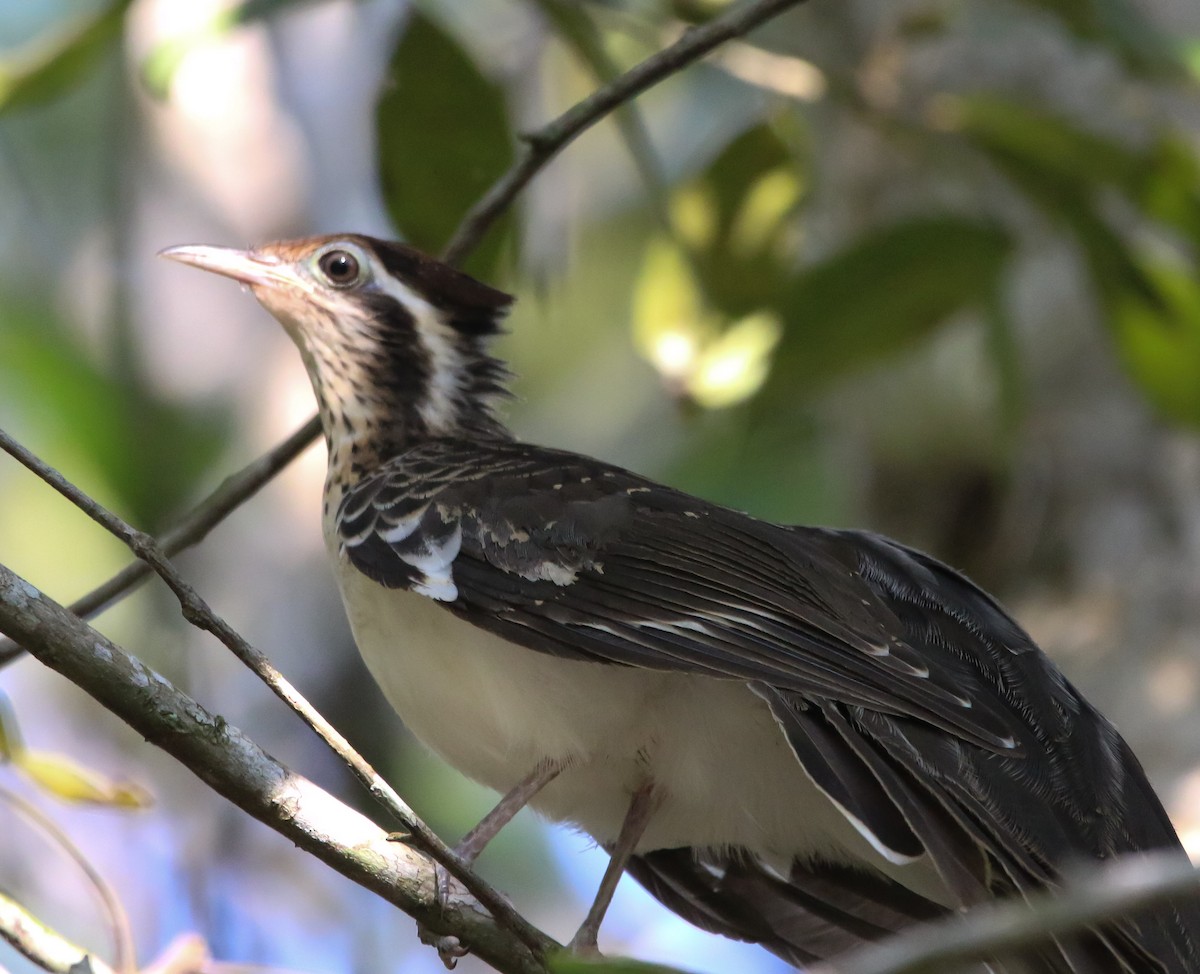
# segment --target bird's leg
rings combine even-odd
[[[468,865],[472,865],[487,845],[537,793],[558,775],[564,767],[563,763],[547,760],[540,763],[528,774],[514,785],[482,820],[463,837],[452,851]],[[422,942],[435,947],[446,968],[452,970],[460,957],[467,953],[455,937],[441,937],[418,925],[418,936]],[[439,903],[444,906],[449,897],[450,875],[440,864],[435,864],[435,888]]]
[[[616,842],[610,851],[610,860],[588,914],[569,944],[569,950],[578,953],[596,953],[598,932],[628,861],[641,838],[658,804],[653,785],[648,783],[639,788],[634,794]]]
[[[497,804],[454,848],[455,853],[468,863],[473,863],[486,846],[517,813],[551,781],[559,774],[563,767],[561,763],[547,760],[540,763],[501,798]]]

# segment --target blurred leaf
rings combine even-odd
[[[779,321],[772,313],[760,311],[729,324],[718,312],[709,311],[691,268],[678,247],[658,238],[651,239],[634,292],[633,315],[634,342],[640,354],[652,363],[675,395],[685,396],[700,406],[712,409],[727,408],[755,394],[768,372],[770,354],[780,335]]]
[[[142,80],[151,95],[159,99],[167,97],[171,82],[181,63],[193,50],[220,38],[238,27],[263,19],[286,8],[310,5],[317,0],[245,0],[240,3],[215,11],[209,20],[199,28],[180,36],[163,40],[148,53],[141,67]]]
[[[1136,4],[1130,0],[1022,0],[1028,5],[1050,11],[1077,36],[1085,40],[1104,44],[1117,53],[1129,68],[1149,76],[1176,78],[1181,76],[1181,59],[1169,36],[1143,15]]]
[[[14,755],[21,753],[24,749],[23,743],[16,717],[5,694],[0,693],[0,763],[10,761]]]
[[[1008,235],[996,225],[962,217],[945,216],[913,219],[875,231],[839,253],[801,272],[784,294],[778,307],[786,325],[764,396],[794,398],[797,388],[808,391],[813,385],[905,347],[926,334],[957,312],[986,302],[993,291],[1012,247]]]
[[[1200,81],[1200,40],[1193,38],[1185,42],[1184,51],[1185,63],[1193,78],[1193,80]]]
[[[1151,217],[1179,229],[1200,245],[1200,169],[1193,150],[1178,138],[1167,134],[1148,150],[1134,150],[1083,130],[1063,119],[999,98],[969,98],[959,104],[957,123],[964,135],[991,158],[1028,197],[1052,219],[1067,225],[1075,234],[1091,266],[1098,287],[1108,299],[1124,289],[1136,292],[1146,301],[1156,301],[1156,291],[1122,239],[1100,214],[1098,190],[1112,187]]]
[[[985,151],[1018,188],[1051,219],[1065,226],[1074,236],[1086,262],[1124,364],[1150,400],[1164,415],[1196,426],[1200,421],[1200,302],[1195,281],[1200,271],[1200,164],[1195,151],[1183,138],[1167,132],[1146,150],[1134,150],[1084,132],[1065,121],[998,99],[964,101],[959,119],[963,133]],[[1191,245],[1178,254],[1179,263],[1190,271],[1147,258],[1110,225],[1103,213],[1101,190],[1116,190],[1148,220],[1181,233]]]
[[[1100,188],[1113,187],[1151,218],[1183,232],[1195,245],[1200,246],[1200,161],[1188,139],[1166,130],[1147,148],[1132,148],[1082,129],[1067,119],[992,95],[954,99],[949,112],[951,124],[1009,174],[1049,214],[1076,223],[1080,216],[1071,210],[1094,210],[1092,195]]]
[[[751,128],[730,143],[700,176],[681,189],[673,202],[674,223],[688,247],[708,300],[733,317],[754,313],[775,300],[790,274],[783,244],[792,226],[791,217],[804,193],[803,164],[768,124]]]
[[[771,352],[779,341],[781,330],[777,317],[767,312],[759,312],[731,324],[704,348],[686,385],[686,392],[698,404],[710,409],[727,408],[748,398],[758,391],[769,372]]]
[[[4,337],[4,353],[0,357],[0,381],[22,401],[37,405],[30,411],[56,431],[69,431],[72,441],[91,461],[121,501],[124,515],[146,531],[157,531],[194,494],[198,485],[213,467],[226,442],[230,423],[226,410],[199,410],[168,401],[139,380],[118,380],[97,366],[53,315],[7,301],[0,305],[0,332]]]
[[[502,87],[485,77],[468,53],[449,35],[424,16],[414,12],[391,60],[388,79],[375,113],[382,188],[389,213],[402,234],[417,247],[435,254],[444,246],[468,209],[514,161],[513,143]],[[492,277],[512,216],[508,216],[489,235],[482,246],[466,264],[467,269],[486,279]]]
[[[22,742],[15,717],[5,697],[0,694],[0,762],[10,763],[21,771],[37,786],[55,797],[68,802],[106,805],[128,808],[145,808],[153,803],[152,797],[142,786],[126,781],[114,780],[82,765],[65,755],[27,749]]]
[[[999,96],[977,95],[956,98],[950,103],[953,125],[977,145],[993,153],[1005,153],[1064,179],[1110,183],[1129,190],[1141,176],[1145,167],[1144,159],[1136,152],[1112,140],[1083,130],[1062,117]]]
[[[80,764],[66,755],[28,750],[22,750],[11,756],[12,764],[18,768],[39,788],[63,801],[79,804],[101,805],[131,809],[147,808],[153,804],[153,797],[144,787],[132,782],[112,779]]]
[[[1170,132],[1161,137],[1148,156],[1146,170],[1134,192],[1135,200],[1149,216],[1163,224],[1174,228],[1186,236],[1195,250],[1200,254],[1200,156],[1185,137]]]
[[[634,288],[632,319],[634,343],[640,354],[654,365],[669,380],[682,381],[693,368],[701,347],[713,333],[712,322],[690,267],[678,249],[660,238],[652,238],[648,245],[641,272]]]
[[[1150,400],[1164,415],[1195,428],[1200,427],[1200,284],[1194,276],[1179,268],[1160,263],[1145,262],[1144,273],[1154,286],[1156,301],[1147,302],[1134,293],[1121,294],[1113,303],[1112,316],[1117,347],[1126,366]]]
[[[132,0],[114,0],[97,13],[75,19],[52,35],[38,38],[18,50],[5,52],[0,59],[0,113],[41,103],[59,97],[86,77],[120,35],[125,14]]]

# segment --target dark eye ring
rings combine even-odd
[[[318,261],[318,268],[331,286],[338,287],[350,287],[359,281],[361,273],[359,261],[352,253],[341,249],[336,249],[323,254]]]

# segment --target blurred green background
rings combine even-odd
[[[871,527],[933,552],[995,591],[1136,747],[1192,852],[1200,852],[1200,65],[1200,9],[1193,0],[812,0],[656,89],[582,137],[542,173],[466,266],[521,298],[500,349],[520,375],[509,419],[520,436],[602,457],[773,520]],[[243,244],[314,232],[350,230],[401,237],[436,253],[470,206],[515,158],[520,137],[725,6],[700,0],[374,0],[0,1],[0,425],[137,526],[156,531],[304,420],[314,405],[298,357],[274,324],[236,287],[153,259],[157,249],[177,243]],[[251,822],[32,659],[0,670],[0,683],[27,747],[149,791],[152,808],[68,805],[15,766],[0,767],[0,784],[29,798],[64,827],[123,899],[145,963],[180,931],[199,931],[219,959],[305,972],[441,970],[408,921]],[[456,839],[493,798],[440,766],[408,739],[357,661],[324,560],[318,525],[323,456],[314,448],[179,563],[209,601],[285,671],[448,839]],[[172,600],[153,584],[100,619],[98,626],[302,772],[370,811],[342,768],[223,649],[183,626]],[[127,562],[121,547],[14,463],[0,460],[0,560],[66,602]],[[490,850],[481,867],[535,921],[562,938],[576,926],[605,860],[582,839],[523,817]],[[83,876],[0,795],[0,886],[53,926],[111,959],[111,931]],[[655,908],[632,884],[623,889],[602,946],[703,971],[778,971],[768,955],[699,934]],[[0,968],[29,969],[0,945]]]

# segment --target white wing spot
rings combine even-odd
[[[438,574],[426,574],[423,581],[413,586],[412,590],[416,593],[438,601],[449,602],[455,601],[458,596],[458,590],[451,578],[449,571]]]
[[[462,539],[461,527],[456,525],[454,532],[440,544],[428,546],[423,552],[401,555],[402,560],[426,574],[444,574],[448,579],[451,565],[460,552]]]
[[[553,561],[543,561],[538,564],[515,573],[520,577],[530,581],[549,581],[560,586],[569,586],[577,580],[578,570]]]
[[[423,509],[407,517],[378,534],[382,540],[390,544],[396,543],[404,540],[411,536],[418,526],[425,509]]]

